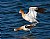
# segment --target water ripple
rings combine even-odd
[[[0,26],[1,32],[0,36],[1,34],[0,38],[7,39],[34,39],[32,38],[37,39],[50,39],[50,1],[46,0],[41,1],[43,0],[33,0],[35,1],[31,0],[27,1],[29,0],[11,0],[7,1],[9,0],[2,1],[4,0],[0,0],[0,24],[1,28]],[[33,34],[31,35],[29,35],[29,32],[22,31],[16,32],[15,33],[13,29],[16,28],[20,27],[20,26],[30,23],[28,22],[21,17],[21,14],[19,14],[19,11],[21,8],[25,11],[23,12],[27,12],[29,7],[31,6],[35,6],[39,7],[46,8],[46,12],[45,10],[44,14],[39,14],[41,13],[38,14],[37,19],[40,23],[38,24],[31,30]]]

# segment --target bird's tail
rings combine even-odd
[[[45,13],[43,12],[47,9],[42,8],[37,8],[39,9],[35,11],[37,12],[42,13]]]

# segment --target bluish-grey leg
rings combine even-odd
[[[31,33],[27,36],[32,36],[33,35],[31,31],[28,31]]]
[[[30,30],[30,35],[32,33]]]

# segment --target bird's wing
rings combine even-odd
[[[37,14],[37,12],[35,11],[30,11],[29,15],[34,18],[36,18]]]

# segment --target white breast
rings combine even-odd
[[[27,14],[26,13],[25,17],[23,17],[25,20],[30,21],[31,17]]]

